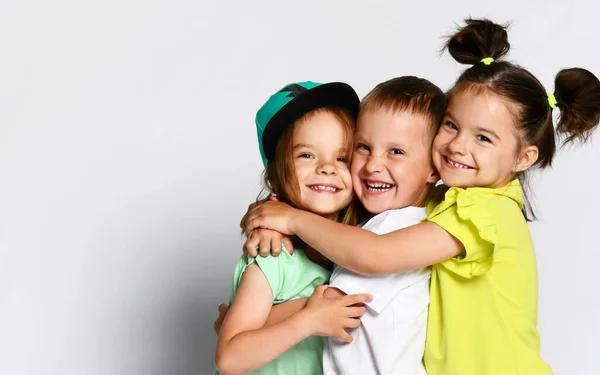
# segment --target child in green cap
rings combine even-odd
[[[322,374],[323,336],[336,336],[345,341],[352,340],[344,328],[357,327],[365,308],[355,305],[369,300],[370,296],[365,294],[344,296],[336,299],[324,299],[323,295],[331,272],[332,263],[298,239],[291,255],[285,250],[280,257],[242,257],[235,268],[230,297],[230,308],[220,330],[216,348],[215,360],[218,374]],[[345,83],[318,84],[311,81],[288,85],[270,97],[257,114],[256,121],[260,150],[265,168],[265,186],[269,193],[294,207],[312,212],[328,219],[355,225],[355,216],[350,206],[353,196],[352,184],[348,163],[352,148],[355,121],[359,100],[354,90]],[[273,306],[284,302],[310,297],[304,309],[285,320],[268,326],[267,319]]]

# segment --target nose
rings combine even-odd
[[[383,168],[383,161],[378,157],[374,156],[370,156],[367,161],[364,168],[369,173],[375,173],[382,172]]]
[[[458,134],[452,140],[448,145],[448,148],[450,152],[462,155],[465,155],[467,152],[467,139],[465,139],[465,137]]]
[[[327,162],[320,163],[317,168],[317,172],[318,174],[327,175],[336,175],[337,173],[337,169],[335,165],[331,162],[329,161],[325,161]]]

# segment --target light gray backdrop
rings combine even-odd
[[[377,82],[401,75],[421,75],[447,89],[462,68],[447,56],[438,57],[441,38],[466,16],[487,16],[497,21],[515,21],[509,35],[512,46],[510,57],[533,71],[551,91],[556,70],[580,64],[600,74],[597,19],[598,5],[590,1],[366,1],[253,1],[131,0],[79,1],[3,0],[0,4],[0,374],[112,375],[211,374],[215,338],[211,327],[218,303],[227,299],[230,276],[242,245],[237,222],[258,192],[261,166],[254,129],[254,113],[269,95],[287,83],[301,80],[346,81],[354,85],[362,98]],[[539,322],[543,356],[559,375],[598,373],[600,257],[597,190],[600,159],[599,134],[589,146],[560,153],[553,168],[536,179],[536,201],[541,220],[531,226],[539,261]]]

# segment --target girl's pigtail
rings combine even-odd
[[[480,63],[482,59],[491,58],[498,60],[505,56],[509,52],[510,46],[506,29],[508,25],[503,26],[486,19],[479,20],[475,19],[465,19],[466,26],[459,28],[455,34],[448,37],[445,47],[456,61],[463,64],[474,65]]]
[[[558,134],[564,136],[564,144],[575,141],[584,142],[588,140],[593,131],[598,125],[600,121],[600,82],[596,76],[586,69],[578,68],[563,69],[558,73],[555,79],[555,91],[556,105],[560,110],[560,115],[556,130]]]

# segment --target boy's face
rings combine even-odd
[[[352,180],[355,192],[366,210],[372,214],[377,214],[390,209],[398,209],[410,206],[424,206],[431,183],[435,183],[439,178],[433,166],[431,158],[431,148],[432,138],[429,120],[420,114],[414,114],[408,111],[394,111],[385,109],[364,111],[359,114],[351,167]]]

